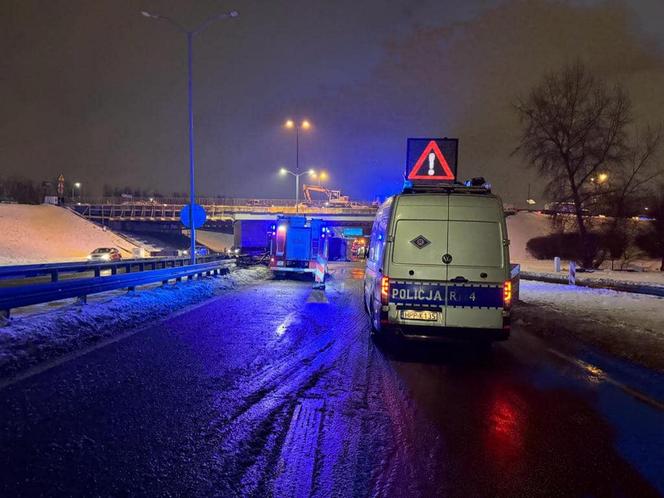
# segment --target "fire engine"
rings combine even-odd
[[[303,216],[279,216],[275,223],[271,225],[268,233],[270,258],[269,268],[278,275],[286,272],[303,273],[315,273],[320,261],[328,262],[328,241],[332,232],[321,219],[308,219]]]

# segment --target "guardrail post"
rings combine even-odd
[[[135,295],[135,286],[131,286],[127,288],[127,294],[133,295],[134,293]]]
[[[125,273],[130,273],[131,271],[131,266],[132,265],[128,264],[126,265],[125,266]]]
[[[57,270],[53,270],[51,273],[51,281],[53,282],[57,282],[58,280],[58,272]]]
[[[94,276],[96,277],[100,277],[100,268],[96,267],[94,270]]]
[[[569,266],[568,281],[569,285],[576,285],[576,263],[575,261],[571,261],[569,262]]]
[[[112,275],[116,275],[117,273],[117,267],[115,266],[114,265],[111,269],[111,273]]]
[[[167,286],[169,281],[168,278],[167,280],[163,280],[162,282],[162,286]]]
[[[554,272],[558,273],[561,272],[561,258],[557,256],[554,259]]]

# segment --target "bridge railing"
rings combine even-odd
[[[99,220],[130,219],[161,220],[178,221],[183,204],[149,203],[95,204],[79,203],[70,206],[85,217]],[[293,205],[235,204],[231,205],[221,204],[203,204],[209,220],[230,219],[235,214],[241,213],[250,214],[295,214],[296,208],[293,202]],[[297,209],[297,213],[314,215],[318,214],[325,215],[345,214],[352,215],[362,214],[371,215],[375,214],[376,208],[370,205],[332,206],[305,204],[300,204]]]
[[[244,208],[251,207],[295,207],[296,203],[294,199],[269,199],[247,198],[213,197],[196,197],[196,203],[206,206],[211,205],[230,206],[236,206]],[[99,197],[91,198],[76,199],[75,204],[110,205],[177,205],[182,206],[188,203],[188,198],[178,197],[140,198],[136,197],[132,198],[112,197]],[[318,207],[334,207],[329,205],[328,201],[320,200],[313,200],[311,201],[301,200],[299,205],[306,205]],[[371,207],[372,203],[363,201],[359,202],[352,201],[351,206],[359,206]]]

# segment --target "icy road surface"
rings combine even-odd
[[[572,350],[562,354],[517,326],[511,341],[495,346],[489,357],[460,347],[410,347],[388,353],[373,345],[361,301],[362,269],[340,267],[324,295],[311,290],[310,282],[272,281],[237,289],[128,337],[0,389],[0,496],[72,495],[119,496],[529,496],[657,496],[664,491],[664,412],[657,402],[638,396],[597,367],[578,361]]]

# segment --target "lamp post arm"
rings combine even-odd
[[[237,11],[232,11],[228,12],[225,12],[211,17],[204,21],[197,27],[192,31],[193,34],[197,34],[205,30],[208,26],[216,21],[225,19],[239,17]]]

